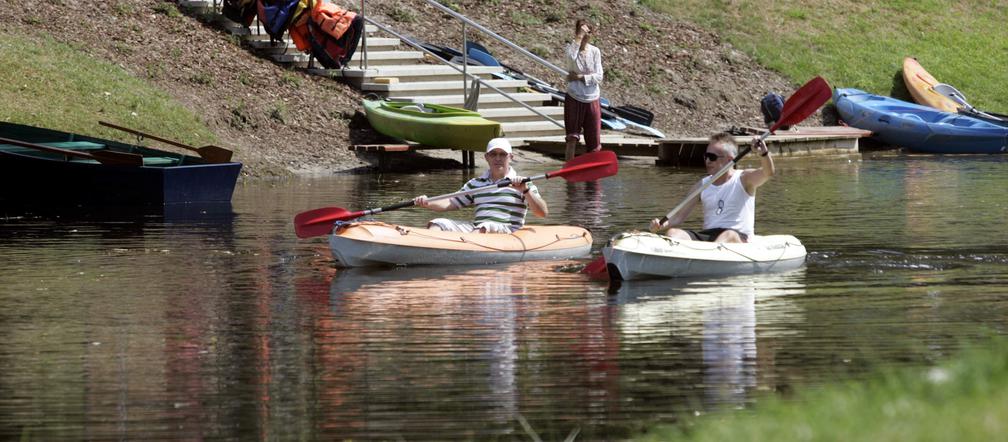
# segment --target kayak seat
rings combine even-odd
[[[407,110],[417,112],[429,113],[433,113],[434,111],[425,107],[422,104],[418,103],[416,104],[408,105],[400,107],[403,110]]]

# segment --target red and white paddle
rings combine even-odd
[[[352,212],[340,207],[328,207],[311,210],[297,214],[294,219],[295,233],[300,238],[307,238],[329,234],[332,229],[332,224],[337,221],[346,221],[374,214],[410,207],[415,204],[412,199],[388,206]],[[578,156],[564,164],[564,168],[539,175],[524,178],[522,182],[560,177],[572,182],[591,181],[614,175],[618,172],[618,162],[614,151],[599,151]],[[483,191],[486,187],[482,187],[428,198],[428,201],[442,200]],[[510,180],[487,187],[506,187],[511,185]]]

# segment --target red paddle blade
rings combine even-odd
[[[345,209],[337,207],[326,207],[312,210],[300,213],[294,217],[294,222],[296,235],[300,238],[306,238],[325,235],[329,234],[332,229],[332,223],[336,221],[342,221],[354,219],[363,216],[363,212],[350,212]]]
[[[607,265],[604,256],[600,256],[588,264],[582,269],[580,273],[587,274],[591,279],[600,280],[609,280]]]
[[[612,151],[597,151],[578,156],[564,164],[564,168],[556,171],[548,172],[547,176],[551,178],[559,176],[564,178],[570,182],[592,181],[614,175],[618,172],[618,163],[616,154]]]
[[[803,121],[831,98],[832,94],[831,88],[822,77],[818,76],[808,82],[792,94],[784,104],[779,121],[772,126],[769,131],[773,132],[781,126],[785,125],[789,126],[794,125]]]

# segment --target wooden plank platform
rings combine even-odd
[[[871,135],[871,132],[844,126],[831,126],[827,127],[797,127],[793,130],[779,131],[766,139],[768,147],[776,158],[818,156],[849,155],[859,153],[859,139]],[[658,159],[655,164],[685,167],[703,167],[703,154],[706,150],[708,137],[686,137],[661,140],[658,150]],[[755,136],[763,133],[765,129],[746,127],[742,130],[753,134],[734,136],[735,141],[740,147],[749,144]]]
[[[347,146],[349,150],[357,152],[372,153],[377,153],[379,162],[378,167],[383,171],[388,169],[388,153],[398,153],[413,152],[421,150],[444,149],[439,147],[435,147],[414,143],[405,143],[403,144],[360,144]],[[464,168],[475,168],[475,151],[459,150],[462,156],[461,159]]]
[[[604,134],[601,139],[602,149],[611,150],[619,155],[630,156],[658,156],[658,140],[654,138],[649,138]],[[565,153],[566,143],[563,136],[552,136],[550,137],[539,137],[525,139],[516,144],[514,148],[528,150],[549,155],[563,156]],[[579,143],[577,153],[583,153],[585,149],[583,143]]]

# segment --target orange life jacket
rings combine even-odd
[[[314,3],[311,10],[310,18],[314,26],[335,39],[339,39],[350,27],[353,20],[357,15],[356,13],[342,8],[334,4],[324,0],[302,0],[302,4],[310,1]],[[307,53],[311,48],[308,35],[308,17],[301,16],[290,28],[291,37],[297,49]]]

